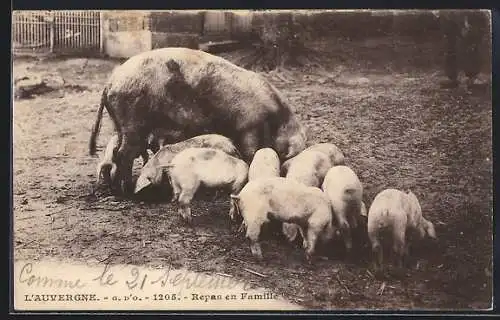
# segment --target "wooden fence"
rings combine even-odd
[[[14,11],[12,18],[12,45],[14,53],[24,53],[28,52],[41,53],[80,53],[84,52],[95,53],[102,52],[103,48],[102,25],[103,25],[100,11],[87,10],[75,11]]]

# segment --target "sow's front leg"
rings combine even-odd
[[[250,164],[256,151],[259,149],[260,145],[259,136],[258,131],[254,129],[241,134],[240,143],[240,151],[242,155],[244,161]]]

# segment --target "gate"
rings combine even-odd
[[[97,53],[102,52],[103,48],[102,25],[102,14],[100,11],[88,10],[70,10],[66,11],[13,11],[12,22],[12,45],[14,53]]]

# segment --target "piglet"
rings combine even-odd
[[[306,186],[294,180],[281,177],[255,179],[248,182],[238,195],[230,194],[243,217],[246,228],[246,236],[250,241],[250,248],[254,257],[259,260],[263,259],[259,238],[263,224],[268,223],[271,219],[298,225],[303,238],[303,246],[306,252],[306,258],[310,263],[318,239],[325,242],[333,238],[335,232],[332,222],[331,207],[327,196],[319,188]]]
[[[361,216],[366,212],[366,208],[362,200],[363,194],[363,187],[355,172],[350,168],[346,166],[335,166],[330,169],[326,175],[322,185],[323,191],[327,194],[332,206],[333,215],[335,216],[341,235],[344,240],[345,246],[348,253],[352,248],[352,244],[351,229],[356,229]]]
[[[228,188],[232,194],[238,194],[248,180],[248,165],[242,160],[229,155],[221,150],[210,148],[187,148],[177,154],[167,166],[168,177],[173,189],[173,202],[178,202],[179,206],[179,212],[188,224],[192,222],[190,203],[199,187],[202,185],[209,188]],[[234,217],[234,207],[231,202],[229,216]]]
[[[404,260],[408,255],[408,249],[407,234],[410,233],[417,236],[417,239],[422,239],[427,236],[436,240],[436,233],[433,223],[423,217],[421,207],[417,198],[413,192],[409,190],[405,192],[395,189],[385,189],[376,195],[370,207],[368,214],[368,236],[370,240],[374,257],[374,264],[376,269],[381,268],[383,262],[382,239],[388,236],[392,241],[392,248],[397,257],[397,262],[399,266],[403,265]]]

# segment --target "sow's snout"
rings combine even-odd
[[[301,152],[306,149],[306,138],[305,133],[301,129],[300,131],[289,138],[286,144],[286,148],[283,156],[283,160],[287,160],[297,155]]]

